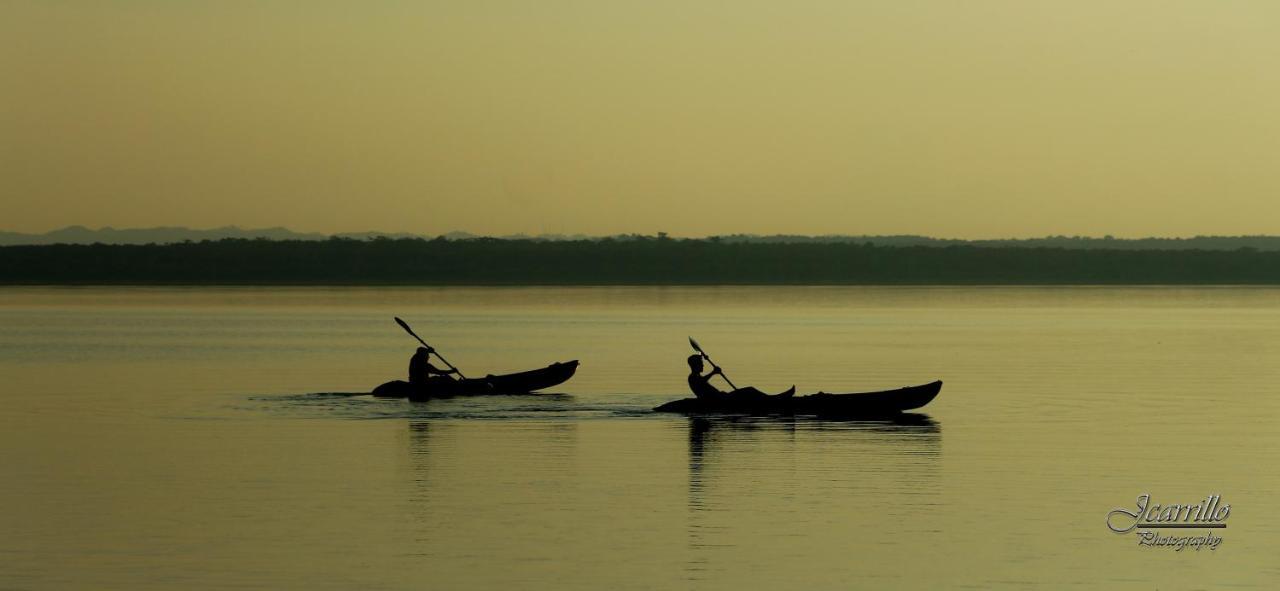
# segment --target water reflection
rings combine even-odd
[[[931,505],[940,493],[941,425],[926,414],[908,413],[891,420],[825,420],[790,417],[755,418],[741,417],[692,417],[688,419],[687,559],[686,573],[690,581],[701,581],[724,574],[730,556],[759,552],[761,561],[812,558],[811,541],[827,538],[848,546],[848,531],[874,531],[899,512],[911,512],[913,506]],[[872,513],[865,507],[895,505],[897,509]],[[763,531],[773,537],[766,546],[759,543]],[[751,548],[739,542],[755,538]]]
[[[507,542],[557,531],[565,526],[555,523],[554,515],[567,509],[565,490],[574,482],[574,453],[579,444],[576,423],[568,421],[471,421],[414,419],[408,422],[404,501],[415,523],[416,554],[470,561],[489,555],[482,547],[469,547],[469,542],[490,539],[492,531],[510,529]]]
[[[714,462],[719,447],[764,439],[782,439],[795,442],[798,429],[820,433],[841,433],[850,444],[864,443],[894,446],[880,452],[895,451],[907,456],[928,458],[930,464],[941,454],[941,424],[926,414],[920,413],[904,413],[891,419],[870,421],[857,420],[808,419],[803,417],[689,417],[688,429],[690,508],[701,504],[694,498],[702,493],[705,485],[704,472],[707,464]]]
[[[430,481],[432,453],[432,436],[442,436],[435,432],[448,427],[422,420],[416,420],[408,422],[409,432],[409,459],[411,468],[410,475],[416,494],[413,496],[419,500],[427,499],[430,491]]]
[[[429,481],[433,471],[443,471],[473,474],[483,465],[509,466],[514,463],[526,468],[539,470],[545,475],[553,475],[567,469],[577,443],[576,424],[569,421],[553,421],[487,422],[476,425],[450,420],[415,419],[408,422],[409,459],[415,477],[413,481],[426,487],[434,483]]]

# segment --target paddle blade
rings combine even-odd
[[[689,337],[689,341],[693,349],[695,349],[699,353],[705,355],[702,349],[696,341],[691,337]]]
[[[420,342],[425,347],[429,347],[409,326],[407,323],[398,317],[394,317],[394,320],[410,335]]]

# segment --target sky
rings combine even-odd
[[[0,229],[35,232],[66,226],[285,226],[297,230],[509,233],[834,234],[919,234],[962,239],[1050,235],[1185,236],[1200,234],[1280,234],[1280,3],[1265,1],[755,1],[309,1],[6,0],[0,14]]]

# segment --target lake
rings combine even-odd
[[[414,288],[0,288],[0,469],[0,588],[618,589],[865,588],[1275,588],[1280,581],[1279,534],[1266,523],[1280,499],[1280,289],[1220,287],[802,287]],[[908,422],[829,421],[800,418],[692,418],[649,413],[654,405],[686,396],[688,336],[694,336],[737,384],[772,390],[862,392],[944,380],[941,395]],[[349,395],[404,376],[416,342],[391,321],[399,316],[467,374],[506,373],[579,358],[578,375],[546,395],[407,402]],[[1214,549],[1140,547],[1136,535],[1109,532],[1104,518],[1145,492],[1159,503],[1195,503],[1216,494],[1232,509]]]

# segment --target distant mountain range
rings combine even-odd
[[[96,229],[75,225],[40,234],[0,231],[0,245],[89,244],[97,243],[110,244],[164,244],[194,241],[232,239],[305,240],[324,240],[334,237],[358,239],[368,239],[378,237],[393,238],[420,238],[425,236],[407,233],[367,232],[356,232],[336,234],[310,233],[297,232],[283,227],[244,229],[237,226],[227,226],[209,229],[194,229],[183,227],[122,228],[105,227]],[[444,235],[450,239],[472,238],[470,234],[457,232]]]
[[[1126,238],[1069,236],[1049,236],[1041,238],[964,240],[935,238],[913,235],[826,235],[818,236],[733,234],[713,238],[720,241],[734,243],[868,243],[883,246],[964,246],[1042,248],[1143,250],[1225,250],[1254,249],[1262,251],[1280,251],[1280,236],[1198,236],[1186,238]],[[408,238],[462,240],[482,237],[464,232],[452,232],[438,236],[370,231],[332,234],[298,232],[282,227],[251,229],[230,226],[208,229],[193,229],[184,227],[118,228],[106,227],[94,229],[76,225],[40,234],[0,231],[0,246],[63,244],[161,244],[228,239],[250,239],[318,241],[333,238],[364,240],[377,238],[400,239]],[[606,237],[596,237],[580,234],[504,235],[495,238],[510,240],[555,241],[574,240],[629,240],[666,239],[666,234],[654,236],[632,234]]]
[[[233,226],[208,229],[193,229],[182,227],[127,228],[121,229],[106,227],[95,229],[75,225],[40,234],[36,234],[0,231],[0,245],[79,244],[90,244],[94,243],[119,244],[173,243],[187,241],[214,240],[226,238],[265,238],[275,240],[319,240],[328,237],[317,233],[299,233],[280,227],[248,230]]]

